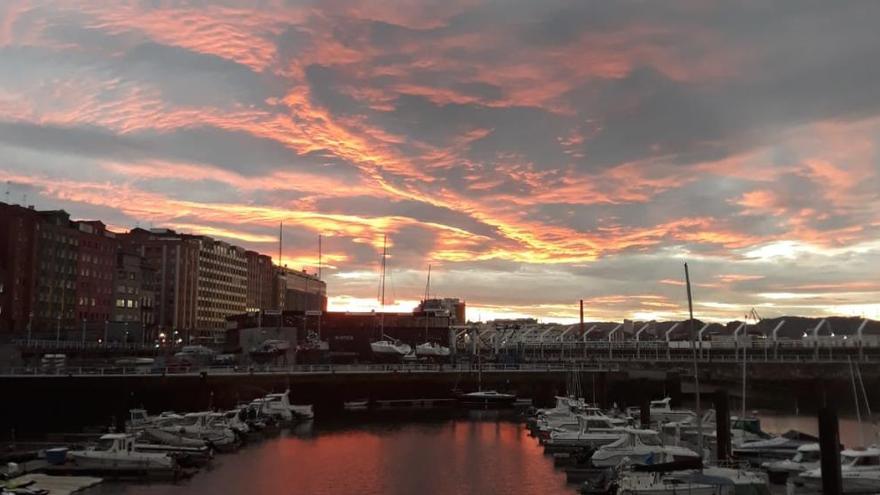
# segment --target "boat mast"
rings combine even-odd
[[[423,309],[425,324],[425,343],[429,342],[428,341],[428,329],[429,325],[428,320],[427,307],[426,305],[429,298],[430,288],[431,266],[429,263],[428,267],[427,280],[424,299],[423,302]]]
[[[747,324],[749,319],[745,318],[743,326],[744,337],[742,346],[743,350],[742,355],[743,359],[742,366],[742,390],[741,413],[741,419],[745,421],[746,415],[746,399],[747,377],[747,355],[748,329]]]
[[[318,348],[320,351],[321,345],[321,320],[324,316],[324,305],[320,304],[321,298],[317,298],[320,306],[318,309]],[[321,280],[321,234],[318,234],[318,280]],[[323,294],[326,296],[327,295],[326,286]],[[320,290],[320,284],[317,289]]]
[[[383,235],[383,248],[381,264],[380,298],[381,309],[380,314],[380,326],[381,338],[384,338],[384,318],[385,296],[385,283],[386,267],[387,245],[387,235]]]
[[[691,286],[689,276],[689,272],[687,263],[684,264],[685,271],[688,302],[689,314],[689,329],[691,336],[693,364],[696,393],[695,393],[698,439],[698,447],[701,460],[703,456],[703,439],[702,414],[700,400],[699,370],[698,366],[696,341],[697,337],[694,326],[693,308]]]

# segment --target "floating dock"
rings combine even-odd
[[[102,478],[83,476],[55,476],[38,473],[29,473],[5,482],[3,486],[10,488],[28,488],[34,490],[47,490],[49,495],[67,495],[75,493],[103,482]]]

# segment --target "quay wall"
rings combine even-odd
[[[223,375],[201,374],[185,375],[75,376],[0,376],[0,389],[5,399],[0,412],[0,438],[8,438],[13,427],[20,437],[53,432],[75,432],[87,426],[121,425],[131,408],[144,407],[152,414],[168,410],[193,411],[215,408],[224,409],[266,394],[290,389],[292,403],[314,405],[317,416],[341,411],[344,401],[369,399],[380,400],[454,398],[453,388],[471,392],[479,387],[476,372],[447,372],[417,373],[402,371],[385,373],[245,374]],[[589,401],[594,394],[601,405],[638,403],[641,397],[670,395],[677,401],[680,387],[678,376],[661,373],[643,374],[633,379],[626,373],[601,371],[581,373],[581,388]],[[532,399],[536,405],[551,405],[555,395],[564,394],[571,375],[563,371],[525,372],[483,372],[482,388],[516,392],[519,397]]]
[[[168,410],[189,411],[230,407],[270,392],[279,392],[290,388],[293,403],[314,405],[318,417],[341,411],[343,402],[351,400],[441,399],[454,397],[453,389],[472,391],[478,388],[476,371],[445,368],[432,371],[401,370],[369,373],[337,372],[214,373],[118,375],[0,375],[0,439],[8,438],[13,428],[20,437],[51,432],[75,432],[87,426],[122,424],[130,408],[145,407],[151,414]],[[854,407],[848,363],[815,363],[808,365],[756,363],[748,366],[748,407],[788,411],[812,412],[826,402],[845,410]],[[685,363],[630,363],[624,367],[579,372],[582,396],[605,407],[639,405],[642,400],[672,396],[674,405],[691,396],[693,380],[692,368]],[[551,404],[554,396],[565,393],[572,374],[562,369],[497,371],[482,374],[482,388],[514,392],[539,406]],[[701,365],[701,390],[728,389],[735,403],[741,392],[742,367],[734,363],[715,363],[711,366]],[[880,409],[876,390],[880,390],[880,369],[873,363],[860,366],[873,411]]]

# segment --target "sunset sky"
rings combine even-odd
[[[880,1],[498,1],[330,0],[314,1],[4,1],[0,2],[0,177],[4,201],[68,210],[75,218],[102,219],[114,229],[154,226],[215,236],[277,257],[278,224],[285,222],[284,263],[315,270],[320,233],[331,309],[375,307],[383,233],[390,242],[388,293],[395,305],[408,310],[423,294],[428,263],[432,264],[432,294],[467,299],[470,319],[529,314],[550,321],[573,321],[583,297],[588,319],[679,319],[686,313],[683,262],[689,263],[699,319],[739,319],[754,306],[762,316],[843,314],[880,317]]]

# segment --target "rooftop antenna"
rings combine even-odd
[[[279,228],[279,250],[278,263],[279,267],[283,267],[282,257],[283,235],[283,219],[280,223]]]
[[[684,265],[685,270],[689,315],[689,328],[691,339],[696,392],[695,394],[698,438],[698,447],[701,458],[703,457],[703,442],[702,413],[700,399],[699,371],[697,357],[696,332],[695,334],[694,324],[692,298],[691,286],[689,276],[689,272],[687,262]]]

